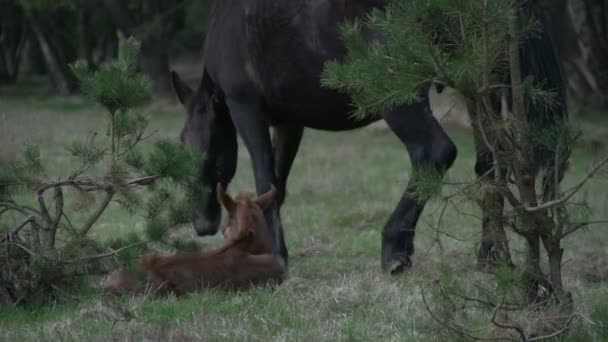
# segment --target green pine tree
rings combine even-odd
[[[1,228],[3,236],[0,245],[5,245],[8,257],[0,261],[0,286],[6,287],[15,301],[48,300],[57,294],[56,290],[73,283],[76,276],[108,270],[107,258],[114,257],[128,268],[150,242],[188,249],[196,249],[198,244],[180,239],[169,239],[169,230],[191,223],[194,210],[191,203],[197,203],[204,190],[194,182],[194,171],[202,156],[179,143],[163,139],[156,140],[145,154],[141,145],[153,135],[148,131],[149,119],[141,109],[151,100],[151,89],[149,81],[135,70],[140,44],[132,38],[120,42],[118,58],[104,63],[96,70],[89,70],[84,62],[76,62],[71,68],[84,93],[106,110],[108,140],[101,138],[94,132],[86,141],[75,141],[66,150],[78,162],[78,168],[58,179],[47,176],[38,148],[34,146],[26,146],[21,160],[3,163],[0,167],[0,222],[17,222],[13,225],[4,224]],[[127,238],[108,241],[95,241],[90,237],[97,221],[112,202],[117,202],[131,214],[142,213],[146,223],[145,238],[130,233]],[[88,219],[77,225],[67,219],[69,210],[87,211]],[[34,207],[26,204],[28,195],[33,195],[38,205]],[[65,204],[73,195],[78,206],[68,208]]]
[[[531,103],[553,109],[557,105],[556,92],[544,88],[545,80],[532,77],[521,79],[520,48],[525,41],[537,37],[542,33],[539,21],[521,7],[524,2],[512,0],[391,0],[384,10],[375,10],[366,19],[344,23],[340,31],[348,53],[344,60],[326,62],[322,85],[352,95],[355,119],[378,116],[396,106],[420,101],[432,84],[454,88],[464,96],[470,113],[478,147],[492,152],[494,159],[494,175],[467,182],[455,193],[443,195],[440,190],[444,180],[427,170],[414,170],[413,177],[417,184],[417,195],[424,198],[436,197],[444,204],[442,213],[457,195],[481,203],[494,227],[493,233],[499,247],[499,257],[507,266],[511,261],[503,226],[507,226],[526,240],[529,254],[520,273],[499,264],[494,270],[500,291],[493,289],[487,291],[501,297],[479,301],[494,304],[513,299],[511,289],[515,286],[523,290],[522,304],[551,298],[552,303],[571,304],[571,297],[563,286],[561,264],[563,252],[561,239],[580,228],[569,221],[569,206],[573,194],[585,184],[587,177],[573,190],[563,192],[560,185],[572,144],[576,137],[566,121],[541,130],[526,112]],[[535,172],[535,152],[541,147],[552,154],[552,176],[543,181]],[[500,100],[509,91],[513,96],[512,112],[501,111]],[[378,32],[381,39],[372,41],[366,39],[363,27]],[[541,270],[541,247],[548,256],[548,275]],[[454,299],[453,292],[441,290],[445,298]],[[590,176],[608,162],[604,160],[593,169]],[[506,201],[512,209],[505,212],[502,204]],[[572,309],[571,305],[564,305],[564,315]],[[446,318],[445,324],[452,327],[450,319]],[[519,281],[512,281],[514,273]]]

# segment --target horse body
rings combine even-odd
[[[214,185],[218,182],[226,186],[235,175],[237,155],[237,133],[241,136],[251,156],[257,193],[264,193],[274,183],[277,188],[277,200],[264,211],[273,236],[273,252],[288,260],[280,216],[280,208],[285,199],[287,179],[302,138],[304,127],[327,130],[347,130],[363,126],[375,120],[358,121],[351,117],[352,99],[346,94],[322,88],[320,82],[324,62],[334,59],[339,60],[345,57],[346,50],[339,36],[338,27],[344,20],[363,16],[376,7],[383,7],[385,0],[223,0],[216,1],[205,43],[202,80],[198,90],[192,90],[173,72],[173,83],[180,101],[185,105],[188,113],[181,137],[184,142],[202,150],[207,155],[200,167],[200,183],[211,188],[213,192],[200,205],[198,219],[193,223],[200,236],[217,233],[221,215],[220,206],[214,195]],[[406,147],[413,167],[431,166],[443,174],[452,165],[457,153],[456,147],[432,115],[427,96],[418,103],[396,107],[382,115],[392,131]],[[413,196],[414,188],[411,181],[384,228],[382,239],[382,266],[391,271],[401,271],[409,265],[414,248],[414,229],[426,202]],[[366,32],[367,39],[373,39],[374,32]],[[484,165],[492,160],[485,154]],[[272,138],[268,130],[271,126],[273,131]]]
[[[226,99],[260,99],[262,117],[273,126],[287,124],[326,130],[347,130],[363,126],[371,121],[357,121],[350,116],[350,99],[348,95],[320,87],[320,77],[326,60],[342,58],[347,53],[339,37],[338,25],[345,17],[345,9],[343,1],[300,0],[287,2],[281,1],[236,1],[218,2],[206,39],[203,60],[213,86],[219,88]]]

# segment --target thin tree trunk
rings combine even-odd
[[[21,12],[17,12],[16,11],[14,21],[1,28],[0,31],[2,38],[0,38],[0,82],[15,83],[20,70],[20,65],[24,48],[28,38],[28,32],[25,18],[24,17]]]
[[[51,91],[58,95],[67,95],[71,93],[72,87],[67,67],[62,59],[53,46],[51,41],[47,35],[48,31],[44,26],[36,14],[32,13],[29,17],[32,29],[36,38],[44,59],[51,83]]]
[[[153,82],[153,89],[155,93],[166,98],[174,98],[173,89],[171,84],[168,49],[166,41],[160,37],[156,39],[152,38],[145,40],[142,44],[139,63],[142,70]]]
[[[478,266],[485,269],[494,266],[499,263],[508,265],[512,265],[512,261],[507,237],[504,228],[504,197],[498,192],[485,191],[479,200],[479,204],[482,210],[482,231],[481,242],[478,254]],[[485,140],[482,131],[483,127],[480,127],[480,116],[481,106],[477,106],[475,113],[469,105],[470,110],[476,153],[478,160],[487,155],[494,157],[489,149]],[[489,180],[495,180],[496,169],[488,174],[483,176]],[[501,173],[498,178],[504,180],[504,170],[499,170]],[[482,161],[483,164],[488,161]]]
[[[528,303],[534,303],[539,301],[539,297],[540,279],[544,278],[540,265],[541,256],[540,255],[540,238],[537,233],[532,232],[526,237],[527,247],[527,253],[525,271],[524,282]]]
[[[81,7],[78,12],[78,31],[79,41],[78,52],[79,58],[86,60],[87,64],[90,69],[95,69],[96,65],[95,61],[93,57],[93,45],[90,40],[89,34],[90,20],[90,14],[89,9],[83,1]]]
[[[608,0],[581,0],[572,3],[568,14],[577,38],[576,47],[579,53],[575,58],[568,60],[567,66],[569,85],[569,89],[575,100],[584,106],[603,111],[608,110],[608,99],[606,95],[606,89],[608,89],[608,33],[606,8],[608,8]],[[561,41],[562,37],[556,40]]]

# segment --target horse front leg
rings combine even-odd
[[[419,217],[427,201],[416,194],[416,182],[420,172],[425,172],[425,168],[434,168],[440,176],[444,175],[454,162],[457,154],[456,147],[432,115],[427,98],[417,104],[401,106],[385,115],[385,120],[390,128],[398,137],[406,147],[410,157],[413,169],[412,176],[403,195],[384,228],[382,238],[382,268],[392,274],[402,272],[411,265],[411,257],[414,251],[414,238],[415,228]]]
[[[244,98],[234,99],[228,98],[227,102],[233,122],[239,134],[242,138],[251,157],[252,161],[257,194],[263,194],[270,190],[271,186],[277,183],[274,158],[268,123],[265,118],[260,101]],[[279,212],[280,207],[276,198],[273,202],[264,212],[273,240],[273,254],[279,255],[287,262],[288,254],[283,235],[283,230]]]
[[[304,127],[291,125],[273,126],[272,142],[275,161],[275,170],[277,194],[277,201],[280,208],[283,205],[286,195],[287,180],[293,163],[299,148],[303,135]]]

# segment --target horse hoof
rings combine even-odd
[[[383,268],[391,275],[394,275],[403,274],[407,269],[411,268],[412,264],[411,259],[408,257],[399,257],[385,264]]]

